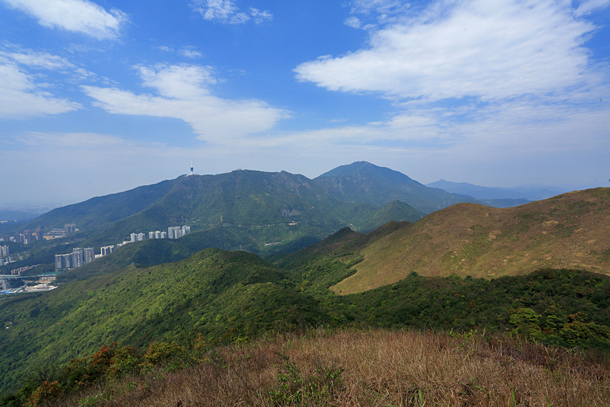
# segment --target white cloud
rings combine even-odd
[[[199,58],[204,55],[193,46],[185,46],[180,49],[176,51],[174,48],[167,46],[158,46],[153,48],[155,48],[161,51],[169,53],[177,53],[177,54],[187,58],[194,59]]]
[[[401,12],[410,7],[410,4],[399,0],[353,0],[348,3],[351,7],[351,12],[354,13],[368,14],[373,13],[385,14]]]
[[[581,16],[586,15],[598,9],[603,8],[610,6],[610,0],[583,0],[575,12],[576,16]]]
[[[355,28],[357,29],[361,27],[362,24],[359,18],[354,16],[351,16],[344,21],[344,24],[350,27]]]
[[[184,48],[179,51],[179,54],[185,57],[190,58],[198,58],[202,57],[202,53],[192,48]]]
[[[16,65],[0,62],[0,118],[21,118],[51,114],[58,114],[80,109],[80,105],[65,99],[54,97],[51,93],[40,90],[34,83],[31,77],[27,74],[21,71]]]
[[[44,52],[36,52],[29,50],[21,50],[18,52],[13,52],[2,50],[0,50],[0,57],[11,59],[17,63],[23,65],[30,67],[51,70],[63,70],[75,68],[75,66],[66,59],[62,57]]]
[[[244,24],[252,19],[256,24],[260,24],[266,21],[270,21],[274,18],[271,12],[250,7],[247,12],[241,12],[233,0],[194,0],[191,5],[196,12],[200,13],[205,20],[212,21],[217,21],[230,24]]]
[[[268,11],[262,11],[258,9],[250,7],[249,10],[250,14],[254,20],[256,24],[260,24],[266,21],[270,21],[273,19],[273,15]]]
[[[37,18],[40,25],[50,28],[58,28],[87,35],[99,39],[117,38],[122,27],[129,17],[123,12],[113,8],[109,12],[100,6],[88,0],[0,0],[12,7]]]
[[[13,46],[8,46],[8,51],[6,44],[0,51],[0,118],[22,118],[65,113],[79,109],[81,105],[63,98],[58,98],[47,90],[52,86],[44,82],[36,81],[36,76],[40,76],[26,70],[26,68],[35,69],[43,69],[51,71],[69,72],[80,77],[87,74],[87,71],[79,69],[63,58],[46,53],[41,53],[28,50],[19,50]]]
[[[313,82],[330,90],[352,92],[371,91],[397,98],[421,98],[433,100],[470,96],[487,100],[513,97],[527,94],[542,95],[596,80],[587,70],[589,52],[583,45],[585,35],[595,29],[592,24],[575,18],[569,3],[552,0],[469,0],[471,1],[437,3],[417,18],[372,32],[368,48],[339,57],[321,59],[301,64],[295,70],[298,80]]]
[[[114,88],[103,88],[84,85],[83,90],[91,97],[97,100],[96,105],[114,114],[142,115],[178,118],[190,124],[200,139],[221,143],[243,136],[269,130],[281,119],[287,117],[287,111],[272,107],[261,101],[253,100],[228,100],[212,95],[209,86],[217,82],[210,67],[193,65],[157,65],[153,67],[141,66],[136,67],[145,86],[155,89],[159,95],[144,94],[138,95],[131,92]]]

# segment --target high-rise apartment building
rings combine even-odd
[[[74,248],[72,254],[72,267],[75,268],[81,267],[84,263],[84,253],[82,248]]]
[[[73,268],[72,260],[73,256],[73,252],[68,254],[61,254],[55,255],[55,266],[56,270],[67,269]]]
[[[168,229],[168,237],[171,239],[177,239],[186,235],[190,233],[190,226],[185,225],[181,227],[180,226],[170,227]]]
[[[113,245],[109,246],[101,247],[100,252],[101,255],[104,256],[105,256],[113,252],[115,247],[116,246]]]
[[[94,248],[90,247],[91,248],[85,248],[83,249],[84,257],[84,263],[86,264],[91,262],[95,259]]]
[[[56,254],[55,257],[55,269],[58,270],[59,270],[63,268],[62,265],[63,265],[62,260],[62,256],[64,256],[60,254]]]

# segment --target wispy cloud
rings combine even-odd
[[[257,100],[237,100],[223,99],[212,94],[211,85],[215,84],[217,80],[211,67],[184,64],[174,65],[136,66],[144,85],[155,90],[158,95],[144,94],[137,95],[131,92],[115,88],[104,88],[89,86],[82,87],[86,93],[97,101],[96,105],[114,114],[142,115],[178,118],[190,124],[198,136],[203,140],[219,143],[230,142],[231,139],[271,129],[280,119],[287,117],[288,113],[282,109],[276,108]]]
[[[87,0],[0,0],[15,9],[22,11],[37,19],[40,25],[50,28],[57,28],[87,35],[99,39],[112,39],[118,36],[122,27],[128,20],[128,15],[117,9],[106,10],[97,4]]]
[[[586,15],[598,9],[604,8],[610,6],[610,0],[583,0],[578,7],[575,12],[576,16],[581,16]]]
[[[44,75],[40,75],[40,71],[59,72],[68,73],[77,77],[86,77],[89,72],[77,67],[64,58],[44,52],[37,52],[30,50],[24,50],[9,44],[4,44],[0,49],[0,118],[20,118],[59,114],[80,109],[82,105],[54,95],[50,91],[51,86],[43,81]]]
[[[367,91],[380,92],[388,97],[409,98],[421,98],[436,100],[451,98],[476,97],[486,100],[519,96],[527,94],[542,95],[597,80],[588,68],[588,50],[584,47],[585,35],[595,29],[591,23],[575,18],[571,7],[552,0],[520,1],[508,0],[494,1],[474,0],[452,3],[449,9],[431,8],[419,18],[373,31],[367,48],[340,57],[320,59],[302,64],[295,69],[299,80],[313,82],[330,90],[353,92]]]
[[[180,50],[179,49],[179,54],[185,57],[195,59],[193,58],[198,58],[202,57],[202,53],[194,49],[190,48],[184,48]]]
[[[157,46],[155,48],[161,51],[169,53],[177,53],[177,54],[187,58],[194,59],[202,57],[204,55],[198,50],[192,46],[185,46],[177,50],[171,47],[167,46]]]
[[[392,101],[397,112],[388,120],[357,126],[347,126],[293,133],[273,140],[275,146],[291,142],[335,152],[341,146],[354,155],[393,155],[408,157],[409,162],[426,169],[426,177],[435,177],[428,164],[433,159],[442,160],[446,172],[451,159],[463,179],[477,180],[485,167],[497,163],[500,169],[519,159],[520,171],[514,171],[514,179],[525,180],[543,167],[541,154],[550,162],[568,162],[570,155],[597,156],[596,152],[609,150],[610,106],[606,101],[610,94],[610,80],[606,66],[596,62],[585,43],[598,28],[584,17],[589,11],[609,6],[610,0],[591,0],[579,2],[548,0],[439,0],[420,10],[399,8],[406,3],[387,0],[360,0],[348,2],[352,14],[344,24],[369,30],[369,41],[361,50],[337,56],[323,56],[295,67],[297,80],[314,83],[331,91],[375,94]],[[573,171],[568,167],[558,170],[555,165],[556,172],[548,175],[547,183],[557,176],[569,178]],[[591,175],[607,164],[601,159],[590,163]],[[375,25],[364,26],[373,18]]]
[[[273,16],[271,12],[250,7],[246,12],[241,11],[237,6],[233,0],[194,0],[191,4],[194,10],[199,13],[205,20],[212,21],[217,21],[229,24],[243,24],[249,21],[253,21],[257,24],[272,20]]]

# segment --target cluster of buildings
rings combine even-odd
[[[31,229],[23,230],[22,233],[17,233],[13,235],[4,235],[0,237],[0,241],[9,242],[14,242],[19,243],[28,244],[34,241],[46,239],[51,239],[56,238],[63,237],[67,234],[76,232],[78,230],[75,224],[65,224],[63,229],[61,228],[54,228],[45,234],[43,233],[42,229],[35,229],[33,232]]]
[[[41,240],[44,238],[43,233],[41,229],[37,229],[33,232],[30,228],[26,230],[22,231],[22,233],[17,233],[13,235],[6,235],[2,236],[1,240],[7,242],[14,242],[27,244],[37,240]]]
[[[0,266],[13,262],[13,258],[9,256],[10,253],[9,246],[3,245],[5,246],[0,246]]]
[[[62,254],[55,255],[55,269],[57,270],[77,268],[94,260],[112,253],[115,249],[115,245],[100,247],[100,254],[94,255],[94,248],[74,248],[72,253]],[[190,226],[181,226],[169,227],[167,232],[155,231],[151,231],[147,234],[149,239],[165,239],[169,237],[171,239],[177,239],[190,233]],[[130,233],[130,240],[117,244],[116,248],[123,246],[130,243],[145,240],[146,236],[144,233]]]
[[[91,262],[95,259],[94,250],[93,248],[74,248],[72,253],[64,254],[59,254],[55,255],[55,268],[56,270],[77,268]]]
[[[169,227],[167,232],[163,231],[152,231],[148,232],[148,239],[164,239],[168,238],[173,239],[177,239],[186,235],[190,233],[190,226],[184,225],[182,226],[177,226]],[[116,246],[119,247],[133,242],[142,241],[146,239],[146,233],[130,233],[130,240],[121,243]]]

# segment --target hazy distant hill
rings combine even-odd
[[[336,253],[326,254],[330,258],[335,258],[354,263],[350,273],[355,273],[332,288],[337,292],[343,294],[363,291],[397,282],[413,272],[428,276],[447,276],[453,274],[487,278],[526,273],[543,268],[574,268],[610,274],[610,188],[600,188],[574,192],[512,208],[502,209],[473,204],[459,204],[433,213],[414,224],[395,224],[393,232],[381,234],[377,237],[350,235],[355,239],[342,245],[333,242],[334,247],[339,247]],[[317,247],[323,248],[326,242],[320,242]]]
[[[477,199],[494,200],[505,200],[509,199],[534,201],[549,198],[568,191],[563,190],[541,187],[542,188],[532,187],[504,188],[494,187],[487,187],[479,186],[467,183],[458,183],[447,181],[442,179],[432,183],[426,184],[428,187],[441,189],[451,193],[471,196]]]
[[[428,213],[462,202],[476,202],[474,198],[449,193],[440,189],[430,188],[418,182],[399,172],[383,167],[379,167],[367,162],[356,162],[349,165],[341,166],[319,176],[313,180],[339,199],[351,202],[366,202],[381,205],[397,200],[407,203],[422,212]]]
[[[34,218],[38,215],[27,212],[10,210],[0,210],[0,222],[21,221]]]

